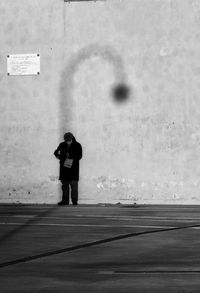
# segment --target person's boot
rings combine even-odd
[[[69,205],[69,203],[62,201],[57,204],[60,206],[65,205]]]

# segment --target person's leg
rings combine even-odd
[[[69,203],[69,182],[67,181],[61,181],[62,183],[62,200],[59,204],[63,205],[62,204],[68,205]]]
[[[70,181],[71,191],[71,197],[73,205],[77,205],[78,203],[78,181]]]

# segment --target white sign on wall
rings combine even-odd
[[[13,54],[7,56],[7,74],[10,75],[36,75],[40,74],[40,55],[38,54]]]

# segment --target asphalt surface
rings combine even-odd
[[[0,293],[25,292],[41,293],[50,292],[61,292],[65,293],[72,292],[99,292],[170,293],[200,292],[200,206],[187,206],[135,205],[131,206],[121,205],[94,205],[66,206],[62,207],[53,205],[0,205]]]

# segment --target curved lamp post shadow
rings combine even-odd
[[[62,74],[60,85],[60,96],[61,94],[60,103],[60,115],[61,123],[60,128],[61,132],[65,131],[68,126],[74,117],[72,117],[73,113],[72,111],[74,104],[73,98],[74,78],[75,74],[78,70],[81,64],[93,56],[100,56],[104,60],[111,64],[114,70],[115,82],[111,90],[111,93],[114,101],[119,103],[124,102],[129,98],[130,94],[130,89],[126,81],[126,75],[123,62],[121,57],[112,47],[106,46],[102,46],[94,44],[82,49],[75,54],[70,60],[67,64]]]

